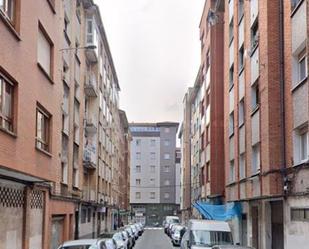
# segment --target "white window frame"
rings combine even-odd
[[[164,159],[166,160],[170,160],[171,158],[170,154],[168,153],[164,153]]]
[[[261,148],[260,143],[258,143],[252,146],[252,175],[257,174],[259,171],[260,173],[261,161]],[[253,161],[255,160],[254,153],[256,148],[259,148],[258,151],[256,158],[256,163]]]
[[[307,59],[308,59],[306,55],[307,55],[305,51],[304,54],[299,58],[297,63],[299,64],[297,64],[298,68],[298,81],[301,82],[305,80],[308,76],[308,66]],[[301,66],[300,62],[303,60],[305,60],[305,73],[306,73],[304,77],[305,78],[299,78],[301,77],[300,72],[300,64]]]
[[[141,192],[135,192],[135,199],[139,200],[140,198],[141,200]]]
[[[309,140],[308,132],[308,128],[306,127],[303,128],[298,130],[297,136],[298,135],[299,151],[299,159],[300,163],[302,163],[308,161],[309,157],[309,143],[308,138]],[[303,159],[302,156],[302,135],[306,135],[307,145],[307,157]]]

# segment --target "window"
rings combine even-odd
[[[80,62],[78,58],[76,57],[75,56],[74,71],[74,79],[75,81],[79,86],[80,82]]]
[[[259,85],[257,81],[251,88],[251,98],[252,104],[251,102],[252,111],[254,111],[259,105],[259,98],[260,100],[259,91]]]
[[[141,159],[141,153],[140,152],[136,152],[136,159],[139,160]]]
[[[0,75],[0,127],[4,129],[12,132],[13,130],[13,99],[14,97],[13,92],[13,88],[14,86]]]
[[[230,136],[234,134],[234,112],[232,112],[229,116],[229,134]]]
[[[209,124],[206,128],[206,146],[210,143],[211,137],[210,129],[210,125]]]
[[[81,211],[81,222],[82,224],[86,223],[87,211],[87,209],[86,208],[82,208]]]
[[[151,140],[150,142],[150,146],[153,147],[157,146],[156,145],[156,140]]]
[[[164,183],[165,186],[169,186],[170,184],[170,180],[165,180]]]
[[[165,139],[164,142],[164,146],[169,146],[170,144],[170,140],[169,139]]]
[[[252,147],[252,174],[255,174],[259,172],[260,168],[260,144],[257,144]]]
[[[245,155],[244,153],[240,155],[239,160],[239,169],[240,179],[242,179],[246,177],[246,173],[245,168],[246,167],[245,160]]]
[[[211,173],[210,164],[211,163],[207,163],[206,166],[206,181],[209,182],[210,182]]]
[[[141,167],[142,166],[138,165],[136,167],[136,173],[140,173],[141,171]]]
[[[229,70],[229,87],[232,88],[234,84],[234,64],[232,64]]]
[[[244,99],[242,99],[239,103],[239,126],[242,126],[244,123]]]
[[[169,165],[165,165],[164,168],[164,172],[166,173],[170,172],[170,166]]]
[[[141,184],[141,179],[136,179],[136,186],[140,186]]]
[[[256,47],[257,47],[259,39],[258,26],[258,17],[253,25],[252,24],[251,31],[251,55],[253,51]]]
[[[235,181],[235,171],[234,160],[230,161],[230,172],[229,177],[230,175],[229,182],[231,183]]]
[[[137,139],[136,142],[136,146],[140,146],[141,144],[141,139]]]
[[[301,162],[304,161],[306,161],[308,158],[308,130],[306,126],[305,128],[303,128],[298,131],[299,139],[299,157]]]
[[[242,45],[242,46],[239,50],[239,56],[238,61],[239,67],[239,71],[243,71],[242,70],[244,67],[244,45]]]
[[[78,161],[79,153],[79,149],[78,145],[74,144],[73,149],[73,177],[72,175],[73,187],[74,187],[78,188],[79,182],[79,169],[78,171],[79,163],[79,159]]]
[[[165,127],[164,131],[165,133],[169,133],[170,132],[170,128],[169,127]]]
[[[52,77],[52,55],[53,45],[50,39],[47,35],[42,26],[40,24],[39,26],[38,39],[37,52],[38,66],[50,77]]]
[[[150,179],[150,184],[151,186],[155,186],[155,179],[153,178]]]
[[[232,19],[229,25],[229,41],[231,44],[232,39],[233,41],[234,35],[234,23],[233,19]]]
[[[150,166],[150,171],[151,173],[155,173],[155,168],[157,168],[153,165]]]
[[[50,149],[49,139],[50,133],[50,115],[42,108],[38,106],[37,105],[36,116],[36,147],[45,151],[49,151]]]
[[[141,192],[136,192],[135,195],[136,199],[141,199]]]
[[[239,0],[238,3],[238,22],[241,20],[244,14],[244,0]]]
[[[305,79],[306,79],[307,75],[307,65],[306,52],[305,50],[300,54],[298,62],[298,77],[299,75],[298,79],[300,83],[301,82]]]
[[[291,10],[293,11],[298,5],[302,0],[291,0]]]
[[[165,161],[166,160],[170,159],[170,154],[169,153],[165,153],[164,156]]]
[[[169,199],[170,195],[170,194],[166,192],[165,194],[164,192],[164,197],[165,199]]]
[[[151,160],[155,160],[156,158],[156,153],[155,152],[151,152],[150,154],[150,158]]]
[[[155,192],[150,192],[150,199],[155,199]]]
[[[291,208],[291,221],[309,221],[309,208]]]
[[[9,20],[12,24],[14,24],[15,14],[15,0],[0,0],[0,9]]]

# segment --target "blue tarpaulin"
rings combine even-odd
[[[204,219],[214,220],[225,221],[233,219],[235,217],[240,217],[242,212],[242,208],[241,203],[237,202],[234,202],[228,203],[224,205],[213,205],[206,202],[196,202],[196,203],[192,205],[197,209]]]

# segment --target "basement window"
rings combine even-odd
[[[305,221],[309,222],[309,208],[291,208],[291,221]]]

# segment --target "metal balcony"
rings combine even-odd
[[[92,74],[91,74],[86,77],[86,81],[84,86],[85,94],[88,97],[96,97],[98,96],[97,87],[97,82],[95,76]]]
[[[96,151],[96,147],[95,145],[91,145],[87,144],[88,145],[85,145],[83,157],[83,164],[85,168],[90,169],[96,169],[97,167],[97,160]]]

